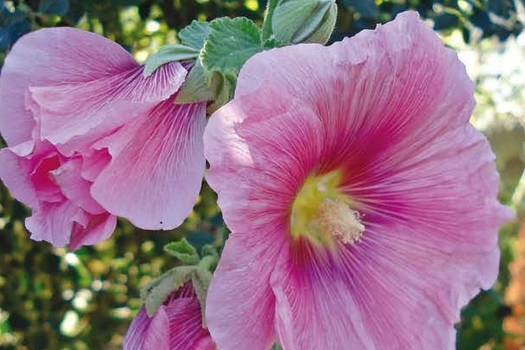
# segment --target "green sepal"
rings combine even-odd
[[[212,275],[207,269],[197,268],[191,275],[192,282],[197,298],[199,301],[201,308],[202,325],[205,329],[207,327],[205,319],[205,313],[207,292],[211,281]]]
[[[148,316],[151,317],[164,302],[172,292],[183,286],[184,283],[190,279],[193,272],[198,267],[194,266],[180,266],[170,270],[147,284],[141,289],[141,298],[145,306]]]
[[[272,19],[274,11],[279,1],[280,0],[268,0],[263,22],[261,33],[261,42],[265,42],[273,38]]]
[[[178,61],[197,58],[199,54],[199,50],[194,48],[179,44],[173,44],[169,45],[162,46],[157,52],[149,56],[145,64],[143,75],[146,77],[150,76],[156,69],[165,64],[169,62]]]
[[[244,17],[232,18],[224,17],[213,20],[210,24],[210,32],[200,56],[201,61],[204,68],[211,72],[216,71],[224,74],[228,72],[237,74],[248,58],[263,50],[261,43],[261,36],[260,30],[254,22]]]
[[[199,266],[208,271],[214,271],[217,266],[219,259],[219,255],[216,247],[210,244],[209,244],[202,246],[201,255],[202,257],[199,263]]]
[[[141,298],[145,306],[148,316],[152,317],[161,305],[164,303],[171,293],[177,290],[187,282],[191,280],[198,299],[200,304],[203,317],[203,326],[204,322],[205,303],[206,295],[212,275],[209,271],[197,266],[180,266],[170,270],[147,284],[141,290]]]
[[[186,27],[179,31],[178,36],[181,43],[186,46],[191,47],[200,51],[204,45],[205,42],[210,32],[210,24],[209,22],[193,20],[190,25]]]
[[[178,104],[203,102],[213,100],[216,95],[217,87],[220,82],[219,78],[214,79],[214,75],[203,67],[199,58],[195,63],[194,67],[192,68],[187,76],[185,81],[181,87],[175,101]]]
[[[199,263],[200,259],[198,254],[195,248],[183,237],[180,241],[169,243],[164,246],[164,251],[172,255],[181,261],[184,265],[195,265]]]
[[[232,73],[228,73],[220,74],[215,72],[214,78],[219,80],[216,91],[216,97],[213,102],[207,108],[207,113],[211,114],[228,102],[233,98],[234,92],[236,85],[237,79],[237,75]]]

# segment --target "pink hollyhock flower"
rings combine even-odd
[[[117,216],[123,216],[143,229],[170,229],[180,225],[191,209],[199,191],[205,164],[201,137],[205,124],[205,104],[174,105],[173,98],[184,81],[187,70],[177,62],[164,65],[147,78],[143,76],[143,68],[119,45],[96,34],[72,28],[40,29],[21,38],[6,58],[0,77],[0,131],[9,148],[0,150],[0,177],[16,198],[32,208],[33,214],[25,223],[35,240],[46,240],[56,246],[69,245],[72,250],[86,244],[94,244],[108,237],[114,230]]]
[[[220,350],[237,349],[266,350],[276,339],[285,350],[329,349],[455,349],[455,324],[459,319],[459,311],[480,289],[490,287],[497,277],[499,256],[497,231],[500,225],[511,218],[511,212],[497,202],[498,176],[488,141],[468,123],[474,103],[473,86],[454,52],[445,48],[439,38],[412,12],[405,12],[387,24],[326,47],[312,44],[282,48],[254,55],[241,70],[234,99],[212,116],[205,132],[205,153],[211,166],[205,178],[217,192],[225,220],[231,231],[208,293],[206,316],[210,332]]]
[[[216,350],[215,345],[207,329],[203,328],[201,307],[191,282],[188,282],[168,297],[168,298],[152,317],[148,317],[145,307],[143,306],[131,324],[126,335],[124,343],[123,350]]]

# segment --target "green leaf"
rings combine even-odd
[[[190,25],[179,31],[178,36],[181,43],[186,46],[194,48],[199,50],[203,47],[206,40],[210,32],[210,26],[209,22],[193,20]]]
[[[144,76],[150,76],[156,69],[165,64],[169,62],[177,61],[196,58],[199,54],[199,50],[184,45],[176,44],[166,45],[162,47],[156,52],[150,56],[148,58],[145,65],[144,72]]]
[[[198,254],[195,248],[184,238],[179,241],[170,243],[164,246],[164,251],[165,251],[179,259],[183,264],[188,265],[194,265],[198,263],[200,259]]]
[[[199,58],[195,64],[195,66],[191,69],[176,98],[175,102],[179,104],[190,103],[194,103],[213,100],[215,97],[215,93],[217,89],[218,80],[212,78],[212,73],[203,68]]]
[[[200,56],[203,67],[210,71],[216,71],[222,73],[230,72],[236,75],[246,60],[255,54],[263,50],[261,45],[260,30],[252,20],[242,17],[232,19],[225,17],[214,20],[210,24],[210,33],[202,51]]]

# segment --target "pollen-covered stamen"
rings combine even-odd
[[[352,210],[348,204],[336,199],[326,198],[318,208],[316,219],[312,224],[316,225],[318,230],[339,239],[342,243],[349,244],[359,241],[365,228],[360,219],[360,214],[356,211]]]

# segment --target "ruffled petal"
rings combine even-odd
[[[30,86],[53,86],[68,83],[84,83],[110,76],[135,68],[137,64],[131,55],[117,44],[99,35],[78,29],[61,27],[57,28],[42,29],[28,34],[19,39],[5,60],[0,77],[0,129],[9,147],[32,139],[31,134],[35,124],[30,111],[26,110],[25,105],[26,92]]]
[[[38,241],[44,240],[51,243],[54,247],[61,247],[69,244],[72,251],[83,245],[97,243],[108,238],[114,230],[116,226],[116,218],[106,213],[102,214],[94,215],[89,214],[80,209],[69,201],[64,201],[56,203],[43,202],[39,209],[34,211],[32,216],[26,219],[25,223],[27,228],[31,233],[31,239]]]
[[[269,284],[269,280],[273,267],[271,262],[275,260],[281,248],[280,244],[283,238],[270,234],[259,237],[258,241],[250,239],[249,235],[235,233],[230,235],[227,241],[217,268],[213,276],[208,292],[206,303],[206,319],[208,328],[219,349],[226,350],[248,349],[253,350],[267,350],[274,341],[274,316],[275,298]]]
[[[93,197],[112,214],[127,218],[137,226],[147,229],[172,229],[180,225],[190,212],[195,202],[200,189],[205,165],[202,136],[205,125],[205,104],[183,105],[175,105],[172,100],[166,100],[142,117],[131,122],[109,137],[97,143],[95,147],[108,149],[112,159],[108,166],[103,170],[95,181],[91,190]]]
[[[53,171],[51,173],[56,183],[60,188],[62,194],[71,201],[87,212],[93,214],[100,214],[106,212],[92,197],[90,193],[91,183],[81,177],[82,161],[81,157],[76,157],[69,160]]]
[[[106,212],[99,214],[91,214],[83,211],[79,211],[76,217],[73,218],[74,222],[69,243],[69,250],[75,250],[85,245],[93,245],[108,239],[109,237],[115,230],[117,221],[116,217]]]
[[[70,249],[74,250],[83,245],[95,244],[107,238],[114,231],[116,224],[116,218],[108,213],[97,203],[93,200],[89,192],[90,182],[81,178],[80,174],[82,162],[79,157],[68,159],[61,156],[52,145],[45,143],[38,143],[33,153],[25,157],[21,157],[8,148],[0,150],[0,178],[10,190],[13,196],[31,208],[33,212],[32,216],[26,220],[26,227],[32,233],[31,238],[38,241],[44,240],[56,246],[64,246],[69,244]]]
[[[7,188],[8,187],[12,196],[18,200],[31,207],[38,206],[37,194],[33,186],[29,177],[27,176],[26,165],[23,159],[18,156],[8,148],[0,149],[0,178]]]

